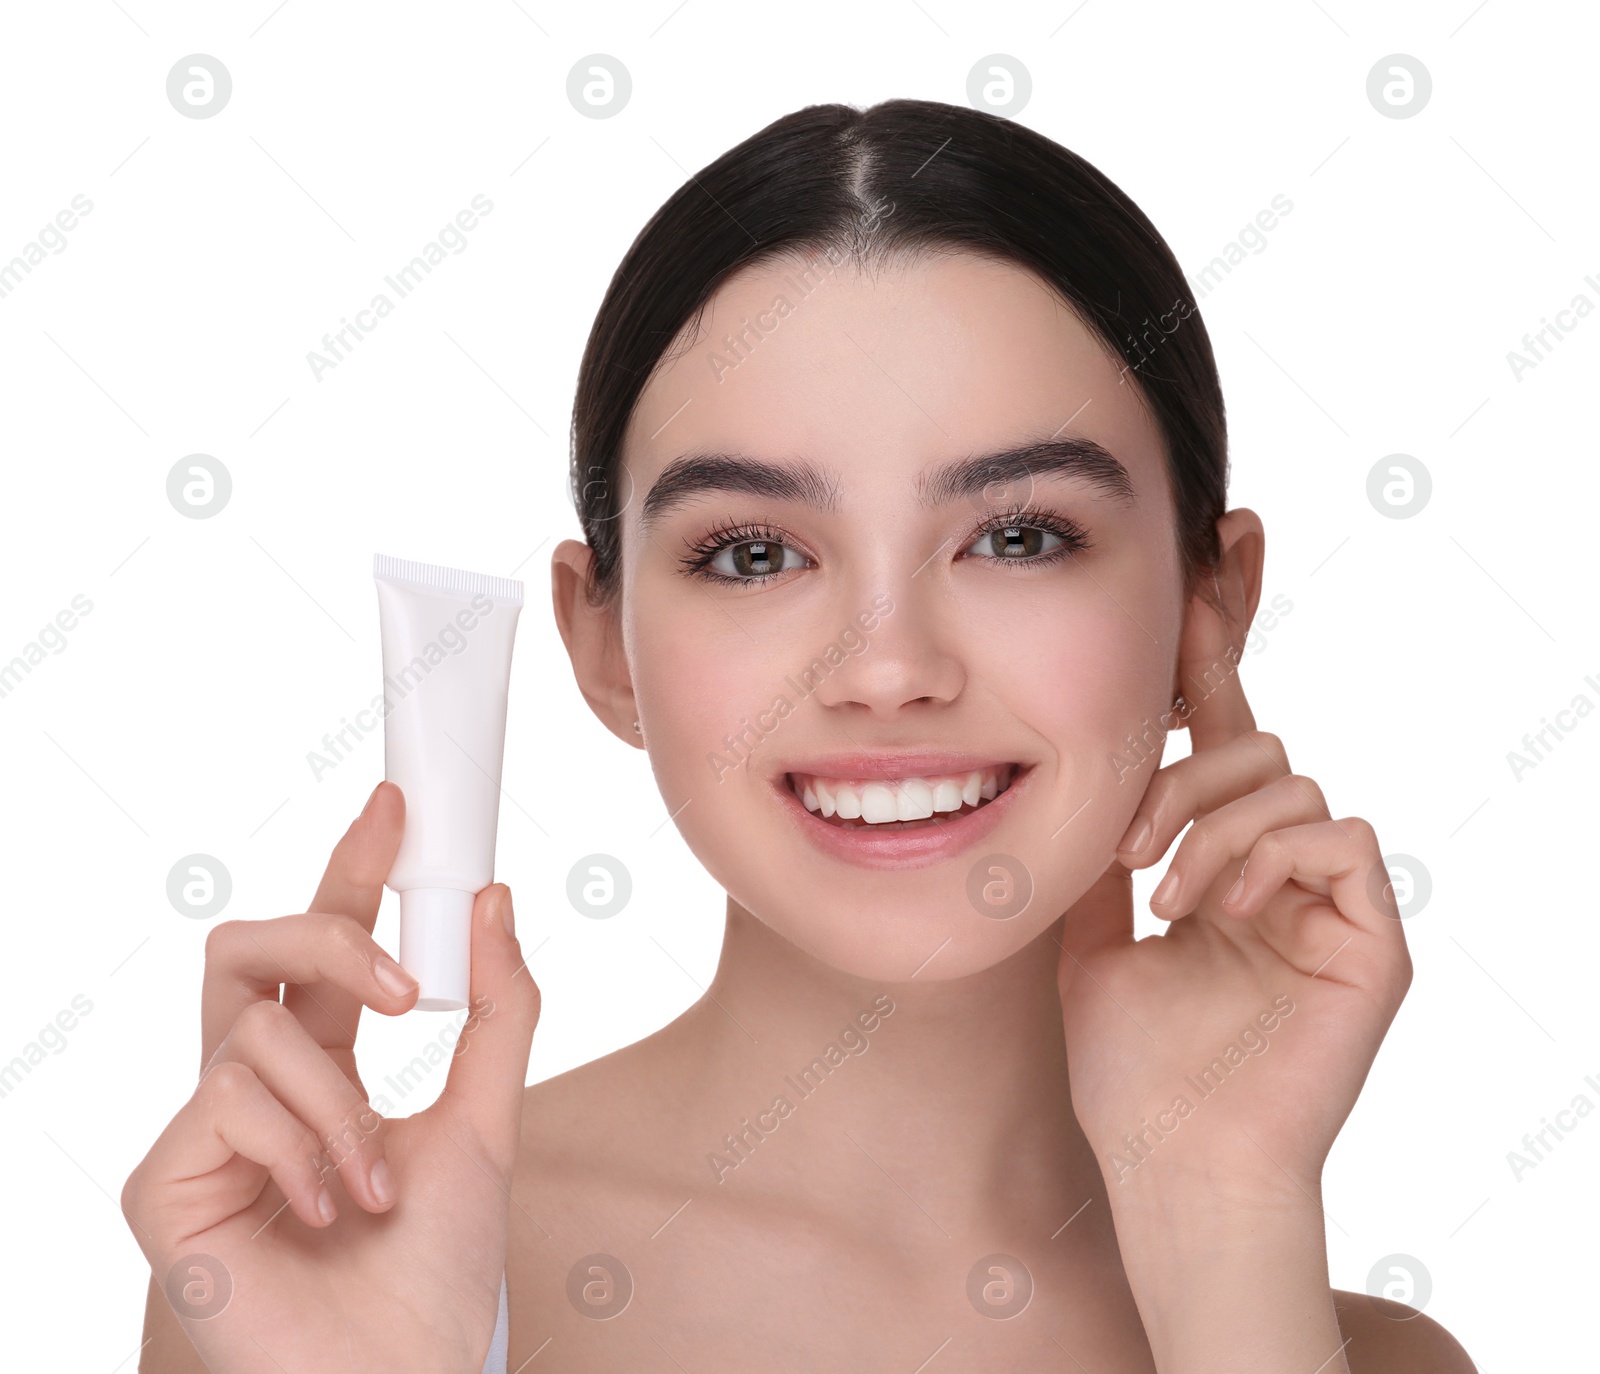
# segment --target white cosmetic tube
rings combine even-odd
[[[399,962],[421,984],[416,1010],[457,1010],[469,1006],[471,914],[476,894],[492,882],[513,641],[523,598],[523,582],[375,554],[374,571],[379,603],[384,687],[385,778],[402,788],[406,812],[403,838],[386,884],[400,896]]]

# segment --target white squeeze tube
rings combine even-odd
[[[405,804],[404,834],[386,885],[400,896],[399,963],[421,983],[416,1010],[456,1010],[469,1006],[471,918],[475,895],[492,882],[513,641],[523,598],[523,582],[376,554],[373,568],[379,601],[385,710],[385,778],[402,788]]]

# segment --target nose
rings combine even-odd
[[[850,627],[834,640],[845,652],[844,661],[828,673],[814,695],[819,704],[893,723],[912,713],[955,702],[966,682],[966,655],[975,647],[964,643],[933,577],[909,570],[903,575],[876,578],[876,589],[859,585],[835,607],[836,623]]]

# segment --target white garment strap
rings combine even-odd
[[[500,1286],[497,1317],[490,1348],[483,1369],[483,1374],[507,1374],[509,1325],[506,1280],[503,1272]]]

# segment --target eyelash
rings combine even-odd
[[[975,540],[1007,528],[1036,529],[1056,536],[1062,541],[1059,547],[1028,558],[1007,558],[996,555],[977,555],[996,565],[1014,565],[1012,570],[1044,567],[1093,547],[1092,541],[1077,523],[1035,506],[1025,506],[1003,512],[972,532],[961,548],[968,548]],[[794,547],[783,532],[770,526],[728,523],[711,530],[701,541],[690,545],[690,554],[679,561],[687,573],[713,583],[742,587],[756,586],[783,575],[783,571],[747,577],[730,577],[708,567],[712,560],[725,549],[747,543],[766,543]]]

